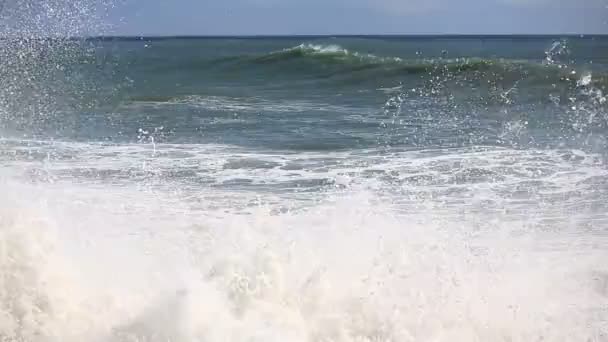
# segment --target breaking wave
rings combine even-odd
[[[548,341],[601,339],[608,270],[601,265],[606,256],[598,236],[592,241],[554,226],[552,232],[537,231],[525,215],[500,214],[489,222],[476,215],[461,216],[457,207],[419,206],[415,211],[398,213],[390,204],[363,188],[340,195],[305,210],[277,214],[261,206],[245,209],[245,215],[218,210],[194,211],[184,202],[167,193],[134,191],[120,187],[97,189],[79,185],[52,188],[3,183],[3,187],[20,205],[3,205],[0,226],[3,252],[0,265],[0,335],[6,341],[209,341],[379,341],[462,340],[525,341],[543,339]],[[566,251],[561,246],[566,243],[573,248]]]
[[[548,63],[541,58],[537,61],[479,58],[428,58],[412,59],[408,58],[379,56],[372,54],[352,51],[336,45],[324,45],[302,44],[297,46],[259,56],[252,55],[248,56],[232,57],[211,61],[210,66],[219,63],[226,63],[225,67],[242,69],[250,67],[257,68],[264,66],[274,68],[286,73],[307,73],[326,72],[327,76],[345,74],[355,72],[372,72],[369,77],[381,77],[381,76],[438,74],[456,76],[461,76],[491,77],[496,80],[507,79],[531,79],[548,84],[557,82],[575,85],[578,79],[575,75],[584,71]],[[595,86],[608,86],[608,75],[596,73],[591,83]]]

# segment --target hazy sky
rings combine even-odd
[[[170,34],[231,35],[254,34],[361,34],[474,33],[608,33],[608,0],[201,0],[128,0],[127,4],[114,9],[111,21],[115,25],[115,34]]]
[[[77,35],[100,34],[136,35],[246,35],[275,34],[459,34],[608,33],[608,0],[0,0],[5,5],[0,14],[0,33],[23,32],[38,35]],[[103,21],[107,26],[94,19],[102,11]],[[114,9],[101,11],[109,3],[115,3]]]

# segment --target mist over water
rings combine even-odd
[[[608,41],[605,37],[463,38],[438,39],[357,38],[205,39],[60,39],[56,37],[85,35],[103,23],[101,15],[110,4],[57,2],[43,5],[7,3],[3,15],[13,37],[0,41],[0,272],[0,341],[561,341],[608,341],[608,170],[606,164]],[[40,39],[40,32],[48,32],[55,39]]]

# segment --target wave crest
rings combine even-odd
[[[572,77],[575,70],[545,63],[539,59],[538,61],[472,57],[452,58],[437,57],[433,58],[405,58],[393,56],[382,56],[350,50],[338,45],[321,45],[305,43],[293,47],[264,54],[260,56],[242,56],[236,65],[240,68],[270,66],[274,69],[279,69],[281,74],[327,72],[331,75],[355,72],[370,72],[369,77],[375,78],[388,76],[433,74],[459,76],[465,76],[471,74],[477,77],[488,77],[498,80],[508,77],[519,79],[525,78],[554,83],[566,82],[576,86],[577,79]],[[593,84],[605,84],[607,77],[603,75],[594,75]],[[234,62],[234,58],[225,61]]]
[[[404,62],[400,57],[381,57],[370,54],[365,54],[349,50],[337,45],[327,45],[301,44],[294,47],[285,49],[280,51],[272,52],[256,59],[256,62],[270,62],[285,61],[300,58],[314,58],[326,62],[345,63],[394,64]]]

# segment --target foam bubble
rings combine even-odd
[[[397,211],[371,191],[355,190],[335,196],[309,209],[277,214],[264,204],[245,216],[223,211],[196,211],[170,193],[149,193],[123,187],[96,189],[84,186],[34,187],[12,182],[2,185],[29,210],[28,218],[39,217],[52,224],[41,224],[29,218],[16,224],[17,212],[4,211],[1,233],[11,247],[3,253],[2,277],[3,307],[9,322],[33,322],[1,326],[9,340],[28,340],[28,336],[42,336],[40,340],[153,341],[286,341],[377,341],[464,340],[527,341],[541,338],[548,341],[601,339],[607,328],[602,320],[608,299],[604,284],[608,270],[604,267],[606,236],[583,232],[575,222],[562,222],[563,227],[552,231],[536,230],[534,220],[505,212],[490,220],[455,206],[406,213]],[[54,243],[63,248],[47,248],[53,224],[61,228]],[[31,196],[52,200],[43,206]],[[534,216],[550,215],[539,210]]]

